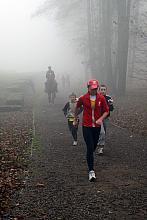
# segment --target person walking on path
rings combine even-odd
[[[110,112],[114,110],[113,101],[112,97],[111,96],[107,94],[107,89],[106,84],[105,86],[104,84],[100,86],[100,93],[104,96],[106,101],[109,108],[109,112],[108,116],[104,119],[102,125],[101,124],[101,129],[98,145],[98,153],[99,155],[103,155],[104,148],[106,140],[106,130],[109,122]]]
[[[104,96],[99,93],[98,92],[99,84],[98,80],[93,79],[88,81],[87,86],[88,88],[88,92],[79,98],[76,106],[75,113],[74,125],[76,125],[78,120],[78,109],[82,106],[83,106],[83,110],[82,125],[83,135],[87,148],[87,161],[89,172],[89,181],[95,181],[96,178],[94,170],[94,152],[96,149],[99,138],[100,131],[101,129],[101,125],[103,121],[107,116],[109,112],[108,106],[104,97]]]
[[[73,124],[74,119],[74,115],[75,109],[77,102],[76,94],[72,93],[73,94],[69,95],[69,100],[65,105],[63,109],[64,114],[67,119],[68,123],[68,126],[71,133],[74,141],[73,142],[73,146],[77,146],[78,142],[77,141],[77,134],[78,130],[79,118],[77,117],[78,122],[75,127]]]

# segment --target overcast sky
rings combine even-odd
[[[61,36],[56,29],[56,25],[46,17],[39,17],[31,18],[31,15],[36,11],[39,6],[43,1],[41,0],[0,0],[0,70],[10,70],[18,72],[21,71],[39,71],[46,70],[48,65],[51,65],[58,73],[61,69],[61,72],[66,71],[66,70],[70,72],[71,70],[76,71],[80,66],[80,61],[73,49],[71,49],[70,43]]]

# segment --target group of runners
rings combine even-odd
[[[109,119],[110,115],[110,111],[113,111],[113,101],[111,97],[107,93],[107,89],[106,85],[100,85],[97,79],[93,79],[88,81],[87,85],[87,89],[88,89],[87,93],[78,98],[77,99],[76,94],[73,93],[69,95],[69,101],[65,105],[63,109],[64,114],[67,118],[68,126],[73,138],[73,145],[76,146],[78,145],[78,134],[77,136],[79,121],[79,114],[83,111],[82,121],[82,125],[83,137],[86,144],[87,150],[87,155],[86,155],[88,167],[89,181],[95,181],[96,177],[94,169],[94,153],[98,145],[98,154],[103,155],[104,148],[106,139],[106,132]]]
[[[75,93],[70,94],[68,102],[65,105],[63,109],[64,114],[67,119],[69,130],[72,136],[73,140],[73,146],[78,146],[78,133],[79,119],[79,115],[82,111],[82,127],[83,137],[86,144],[87,150],[87,154],[86,154],[88,169],[89,181],[95,181],[96,177],[94,169],[94,153],[98,147],[98,155],[103,155],[104,151],[104,148],[106,140],[106,136],[107,126],[109,121],[110,113],[114,109],[113,104],[113,99],[107,93],[107,85],[100,85],[98,80],[92,79],[87,82],[87,93],[77,98]],[[53,81],[55,80],[55,76],[54,72],[49,65],[46,75],[47,82],[51,81],[53,86]]]

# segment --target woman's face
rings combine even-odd
[[[88,90],[90,95],[96,95],[97,93],[98,88],[94,89],[91,89],[89,86]]]

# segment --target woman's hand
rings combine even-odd
[[[101,126],[103,122],[102,118],[99,118],[96,122],[97,125]]]

